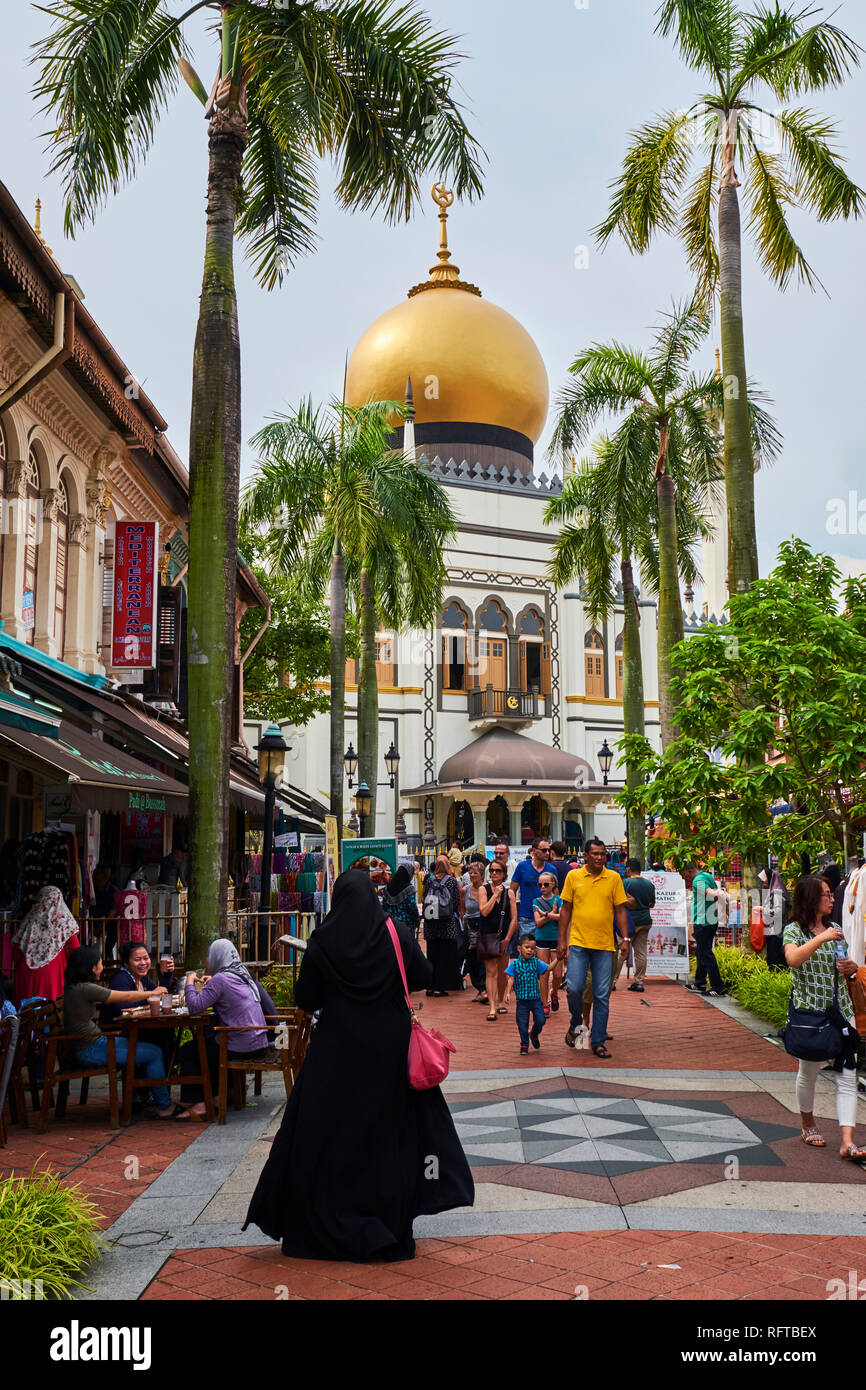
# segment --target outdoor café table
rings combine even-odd
[[[122,1033],[128,1037],[128,1053],[124,1078],[124,1089],[121,1124],[129,1124],[131,1117],[133,1095],[136,1088],[151,1088],[155,1085],[202,1085],[207,1119],[212,1120],[216,1117],[205,1043],[205,1028],[214,1021],[210,1011],[191,1016],[184,1007],[180,1011],[165,1012],[153,1017],[148,1008],[125,1011],[117,1021]],[[166,1029],[191,1029],[197,1041],[201,1074],[154,1078],[135,1078],[135,1048],[139,1033]]]

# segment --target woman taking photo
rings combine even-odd
[[[505,970],[507,963],[509,945],[517,929],[518,919],[515,896],[505,881],[505,865],[494,859],[489,866],[490,884],[482,885],[481,912],[482,921],[479,931],[478,954],[484,960],[486,973],[486,989],[490,1010],[486,1021],[496,1021],[498,1014],[507,1014],[507,1008],[503,1002],[506,988]]]
[[[791,922],[784,930],[785,959],[792,972],[792,1006],[796,1008],[820,1013],[833,1008],[836,998],[840,1012],[855,1028],[845,977],[858,973],[853,961],[836,959],[832,943],[845,940],[843,932],[829,922],[835,900],[827,881],[812,875],[800,879],[795,889]],[[866,1161],[866,1149],[858,1148],[854,1141],[857,1101],[857,1075],[852,1062],[836,1073],[838,1122],[841,1128],[840,1157],[853,1162]],[[816,1125],[813,1111],[816,1079],[826,1061],[799,1059],[796,1089],[802,1124],[802,1140],[809,1146],[821,1148],[827,1144]]]
[[[474,1203],[474,1183],[440,1087],[411,1090],[407,1076],[410,1020],[396,954],[383,911],[365,873],[347,871],[336,880],[331,911],[309,940],[295,988],[295,1005],[308,1012],[322,1010],[307,1055],[288,1102],[282,1124],[250,1204],[247,1220],[281,1243],[284,1255],[335,1260],[409,1260],[416,1253],[412,1230],[414,1218]],[[426,987],[431,968],[405,925],[395,924],[410,992]]]

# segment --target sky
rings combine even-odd
[[[692,290],[688,269],[678,243],[663,237],[641,258],[614,240],[601,253],[591,231],[603,218],[630,132],[657,113],[690,105],[703,84],[655,31],[655,0],[424,0],[433,24],[460,36],[459,82],[469,125],[486,152],[484,199],[451,208],[450,247],[463,275],[522,322],[540,346],[555,399],[575,355],[588,344],[616,338],[639,347],[647,343],[660,313]],[[198,101],[182,86],[171,104],[146,163],[73,242],[63,239],[62,194],[42,134],[48,123],[32,99],[31,46],[44,34],[48,18],[24,0],[7,0],[0,60],[0,111],[6,136],[0,155],[0,178],[29,215],[40,195],[44,239],[85,291],[87,307],[168,422],[170,440],[187,457],[192,352],[202,271],[207,130]],[[796,212],[795,229],[827,293],[792,287],[782,294],[765,278],[746,237],[743,288],[748,372],[770,394],[785,442],[783,456],[755,481],[761,573],[770,569],[780,541],[796,534],[852,570],[866,569],[866,413],[862,410],[865,221],[819,225],[809,214]],[[409,224],[390,225],[379,215],[344,213],[334,203],[332,170],[322,167],[317,250],[297,265],[280,290],[262,291],[238,254],[244,438],[307,394],[322,402],[341,389],[344,359],[369,323],[425,277],[439,243],[436,210],[427,197]],[[866,68],[841,88],[804,101],[836,120],[849,174],[866,188]],[[208,87],[215,63],[206,22],[196,15],[186,27],[198,67]],[[866,11],[856,0],[841,0],[833,20],[866,46]],[[706,345],[705,366],[712,366],[717,330]],[[551,417],[535,455],[542,467]]]

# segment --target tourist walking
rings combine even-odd
[[[803,1142],[812,1147],[826,1147],[826,1141],[814,1122],[814,1099],[817,1076],[827,1060],[835,1061],[837,1118],[841,1129],[840,1157],[855,1162],[866,1161],[866,1148],[857,1147],[854,1140],[857,1104],[857,1087],[855,1025],[847,988],[838,986],[841,977],[855,976],[859,971],[855,962],[847,958],[837,960],[833,943],[844,942],[844,933],[830,921],[834,903],[834,891],[823,878],[808,876],[800,879],[795,888],[791,921],[784,931],[785,958],[792,975],[791,1007],[820,1013],[838,1010],[851,1027],[852,1044],[844,1057],[813,1060],[800,1059],[796,1085],[797,1102],[801,1115]]]
[[[652,882],[641,875],[641,865],[639,859],[631,858],[626,863],[627,875],[623,883],[627,896],[626,905],[631,917],[632,929],[631,943],[634,956],[634,979],[628,988],[634,992],[645,992],[645,984],[647,957],[647,938],[652,923],[651,910],[655,905],[655,892]]]
[[[433,974],[428,996],[445,997],[451,989],[461,989],[459,950],[461,886],[452,873],[448,858],[442,854],[435,859],[432,871],[425,878],[423,888],[424,935],[427,948],[427,957],[432,967]]]
[[[537,837],[532,840],[529,857],[518,864],[511,878],[510,886],[518,899],[518,931],[520,936],[535,931],[533,903],[539,892],[539,874],[548,868],[548,857],[550,849],[550,840],[546,837]]]
[[[559,933],[559,924],[562,900],[557,893],[557,879],[553,870],[546,870],[539,875],[540,895],[533,900],[533,911],[535,927],[534,938],[536,942],[538,959],[548,965],[549,970],[545,972],[541,984],[541,992],[546,1015],[559,1009],[556,977],[556,970],[560,964],[557,953]]]
[[[481,914],[482,897],[486,897],[484,887],[485,862],[471,859],[466,877],[468,881],[464,890],[463,928],[466,939],[466,962],[471,981],[476,991],[473,1002],[486,1004],[488,1000],[486,989],[486,971],[485,964],[478,956],[478,935],[483,926],[484,920]]]
[[[486,989],[490,1011],[487,1016],[487,1021],[496,1021],[497,1015],[507,1013],[504,997],[506,988],[505,971],[510,944],[517,930],[517,909],[514,895],[506,883],[504,866],[498,860],[489,865],[490,883],[484,886],[481,907],[483,925],[479,931],[477,949],[478,959],[485,961]]]
[[[509,881],[516,870],[518,861],[511,857],[509,842],[501,837],[494,845],[492,862],[497,862],[501,864],[504,870],[505,880]],[[489,867],[486,879],[489,881]]]
[[[577,1029],[582,1026],[582,999],[588,971],[591,975],[593,995],[591,1045],[593,1053],[600,1058],[611,1057],[605,1045],[608,1018],[612,952],[616,949],[614,935],[614,916],[621,936],[620,949],[626,954],[629,947],[626,895],[621,875],[605,867],[607,852],[603,841],[595,837],[585,844],[585,866],[568,874],[562,893],[563,903],[560,915],[558,953],[561,960],[567,958],[566,985],[571,1022],[565,1037],[566,1046],[575,1047]]]
[[[520,1040],[520,1055],[528,1055],[530,1041],[535,1050],[540,1049],[540,1037],[546,1018],[540,987],[540,979],[549,969],[548,964],[537,957],[536,941],[532,934],[527,934],[519,939],[517,957],[508,964],[506,971],[509,981],[506,991],[506,1002],[510,1002],[512,986],[516,997],[516,1022]],[[529,1019],[533,1019],[533,1028],[529,1030]]]
[[[251,1201],[245,1225],[253,1224],[281,1243],[284,1255],[335,1260],[408,1260],[416,1253],[412,1229],[414,1218],[473,1203],[475,1185],[440,1088],[418,1091],[409,1088],[407,1073],[410,1020],[393,943],[386,927],[386,916],[364,873],[349,871],[336,880],[331,911],[310,938],[295,988],[295,1004],[306,1012],[321,1011],[306,1058],[287,1105],[282,1123]],[[429,985],[431,968],[405,925],[395,924],[410,991]]]

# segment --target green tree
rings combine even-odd
[[[56,0],[44,7],[53,25],[35,55],[41,71],[35,91],[55,120],[53,169],[62,175],[66,193],[65,222],[69,233],[97,211],[144,160],[181,75],[204,108],[208,151],[205,259],[193,364],[190,440],[189,699],[191,876],[188,951],[195,962],[226,921],[228,790],[241,422],[240,350],[233,258],[235,236],[243,238],[260,284],[271,289],[314,243],[320,160],[335,163],[337,198],[346,209],[382,209],[390,219],[409,218],[419,196],[419,179],[428,168],[453,181],[458,197],[480,191],[477,150],[451,89],[458,56],[452,36],[432,29],[422,10],[379,0],[197,0],[176,17],[158,0]],[[216,72],[209,91],[189,61],[182,24],[205,8],[219,13],[214,35]]]
[[[830,557],[814,554],[803,541],[793,540],[781,545],[776,568],[746,593],[730,599],[730,624],[688,639],[677,652],[681,737],[659,757],[640,736],[624,740],[641,774],[654,780],[627,790],[621,799],[633,814],[656,814],[671,834],[664,848],[679,863],[719,850],[722,863],[738,852],[748,863],[763,864],[769,852],[777,855],[786,874],[799,873],[800,855],[831,847],[843,856],[855,849],[852,825],[866,813],[866,684],[866,576],[844,581]],[[793,813],[772,816],[770,807],[780,799],[793,807]]]
[[[668,112],[633,132],[607,217],[596,231],[603,244],[617,231],[633,252],[644,253],[659,230],[679,236],[697,278],[699,295],[708,305],[718,291],[724,380],[724,465],[729,537],[728,588],[731,595],[743,592],[758,576],[754,499],[754,459],[743,325],[741,228],[737,168],[744,169],[748,223],[762,268],[781,289],[793,275],[813,288],[818,281],[792,231],[790,209],[806,207],[822,221],[861,215],[864,193],[849,179],[835,150],[836,128],[831,121],[789,101],[803,94],[839,86],[859,62],[859,46],[828,21],[812,22],[819,11],[759,5],[748,11],[727,0],[662,0],[657,31],[673,39],[687,64],[712,85],[689,110]],[[762,88],[771,102],[786,103],[774,111],[757,104]]]
[[[330,673],[330,637],[328,608],[321,598],[312,599],[302,591],[297,579],[268,567],[265,543],[259,535],[248,530],[239,536],[241,550],[270,598],[270,621],[261,638],[262,610],[250,609],[240,624],[241,651],[256,643],[244,668],[244,707],[246,716],[261,721],[289,722],[295,728],[303,728],[316,714],[328,712],[331,697],[323,685]],[[357,623],[350,619],[346,636],[346,658],[358,657]]]
[[[721,447],[715,413],[720,410],[722,386],[715,374],[693,371],[689,363],[709,333],[706,314],[693,304],[679,304],[664,316],[648,352],[615,342],[593,345],[578,355],[570,368],[573,378],[560,393],[551,453],[567,452],[583,444],[600,419],[611,416],[625,417],[614,437],[614,454],[621,462],[613,487],[623,488],[622,498],[609,497],[617,519],[610,533],[619,547],[646,546],[646,528],[651,525],[657,557],[658,623],[658,676],[662,745],[666,748],[676,736],[676,711],[672,688],[672,652],[684,635],[680,574],[692,583],[696,572],[690,549],[698,534],[706,489],[716,486],[721,477]],[[751,408],[751,438],[760,457],[771,457],[779,448],[777,430],[753,390]],[[687,526],[687,544],[680,545],[679,529]]]
[[[378,707],[374,642],[380,619],[396,629],[426,624],[441,606],[444,546],[455,532],[455,520],[445,489],[424,469],[388,446],[394,419],[406,410],[396,402],[371,402],[357,409],[334,400],[326,411],[303,402],[294,415],[279,415],[251,441],[261,462],[244,492],[241,517],[249,527],[265,528],[270,567],[299,578],[300,589],[311,598],[320,597],[330,585],[331,681],[331,810],[342,826],[347,592],[359,609],[361,672],[358,710],[359,780],[367,780],[373,798],[377,779]]]

